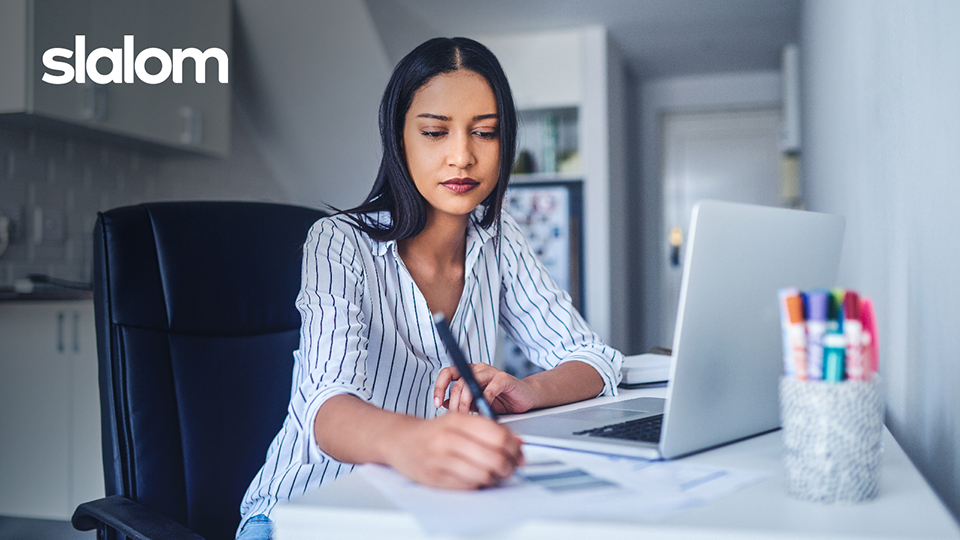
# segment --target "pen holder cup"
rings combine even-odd
[[[879,377],[875,376],[869,381],[847,381],[836,383],[817,381],[800,381],[790,377],[782,377],[780,385],[780,408],[783,433],[783,453],[788,493],[800,499],[825,503],[844,502],[854,503],[874,499],[878,492],[882,458],[882,444],[884,405]]]

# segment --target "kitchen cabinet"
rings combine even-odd
[[[48,519],[69,520],[77,504],[104,496],[97,361],[93,302],[89,300],[65,301],[17,301],[0,303],[0,515]]]
[[[196,81],[196,60],[182,60],[182,83],[175,83],[172,72],[162,83],[148,84],[136,68],[143,49],[157,48],[170,59],[174,49],[223,50],[228,64],[231,50],[231,0],[166,0],[162,2],[131,2],[127,0],[6,0],[0,4],[0,67],[5,77],[0,83],[0,121],[17,122],[79,130],[86,134],[108,134],[211,155],[225,155],[229,152],[230,96],[229,83],[220,83],[220,60],[209,58],[204,63],[205,82]],[[82,36],[87,58],[98,48],[117,49],[124,76],[123,82],[93,83],[86,65],[84,82],[44,83],[43,76],[66,76],[67,71],[52,69],[44,64],[44,53],[53,47],[70,51],[53,59],[74,72],[79,49],[76,36]],[[142,74],[157,75],[175,67],[176,61],[165,67],[162,59],[145,55]],[[97,64],[97,73],[110,74],[116,62],[101,58]],[[130,47],[124,36],[134,36]]]

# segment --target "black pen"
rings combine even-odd
[[[470,365],[467,361],[448,326],[443,313],[437,313],[433,315],[433,320],[442,341],[453,360],[454,364],[472,395],[472,402],[476,407],[480,414],[495,421],[497,420],[497,416],[483,396],[482,392],[475,378]]]

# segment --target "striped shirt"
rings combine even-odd
[[[338,462],[321,451],[314,438],[313,421],[322,403],[336,394],[351,394],[384,409],[423,418],[432,418],[443,412],[434,406],[432,389],[441,368],[452,364],[434,329],[428,304],[399,256],[397,241],[378,242],[356,229],[343,215],[321,219],[310,228],[304,247],[301,290],[296,301],[302,320],[299,348],[296,352],[290,406],[282,428],[269,447],[265,463],[246,492],[240,509],[244,521],[255,514],[269,514],[277,502],[304,493],[353,470],[354,466]],[[533,363],[547,369],[576,359],[594,367],[604,379],[604,395],[615,395],[623,355],[602,343],[572,305],[570,296],[555,284],[536,257],[515,221],[503,212],[500,242],[494,242],[494,229],[483,229],[472,218],[467,230],[464,287],[450,327],[470,362],[494,363],[498,323]],[[374,218],[389,220],[388,212]]]

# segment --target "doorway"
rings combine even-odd
[[[664,114],[662,121],[663,230],[666,236],[662,239],[662,301],[664,321],[660,343],[667,346],[672,343],[682,275],[684,249],[692,208],[699,199],[712,199],[775,206],[781,206],[783,202],[781,191],[781,156],[779,148],[779,133],[781,122],[781,110],[777,108],[713,112],[681,112]]]

